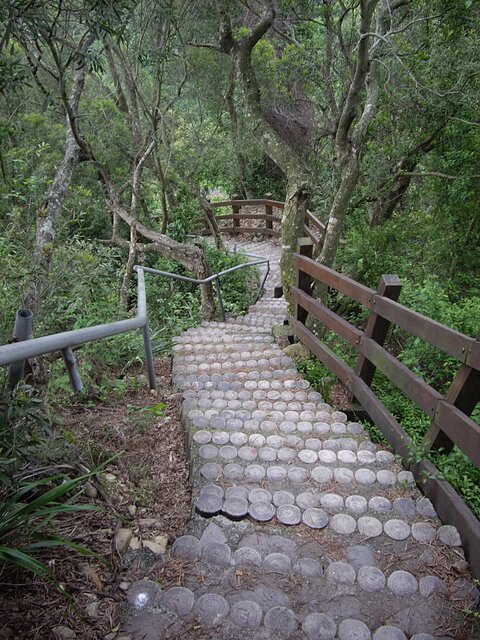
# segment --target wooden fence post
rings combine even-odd
[[[268,217],[273,215],[273,209],[272,205],[268,202],[268,198],[270,198],[272,194],[270,193],[266,193],[268,194],[265,194],[267,199],[265,202],[265,213]],[[266,229],[273,229],[273,223],[271,219],[267,219],[266,222]]]
[[[311,289],[313,280],[311,276],[299,270],[297,272],[296,286],[309,295],[311,295]],[[297,245],[297,253],[312,259],[313,251],[313,244],[309,237],[298,238]],[[308,315],[307,311],[295,303],[295,316],[296,320],[304,324]]]
[[[383,347],[390,325],[390,321],[378,315],[373,310],[368,319],[364,333],[365,337],[370,338]],[[400,280],[397,275],[382,275],[377,290],[377,294],[390,299],[397,301],[401,290],[402,285]],[[364,355],[360,353],[355,368],[355,373],[370,387],[375,373],[376,368]]]
[[[450,387],[445,397],[445,401],[453,405],[463,412],[465,415],[470,416],[480,399],[480,372],[463,363],[458,370]],[[442,453],[447,454],[451,451],[454,445],[452,441],[441,429],[436,422],[435,416],[424,440],[424,444],[427,450],[442,450]],[[480,333],[476,335],[476,340],[480,340]]]
[[[240,212],[240,205],[236,204],[232,204],[233,221],[234,233],[234,234],[239,233],[240,221],[238,217],[236,217]]]

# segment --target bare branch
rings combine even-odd
[[[399,175],[407,176],[424,178],[422,177],[437,177],[445,179],[454,180],[465,180],[478,179],[480,178],[480,174],[476,174],[463,176],[456,176],[439,172],[403,172]]]

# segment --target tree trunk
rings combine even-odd
[[[294,176],[289,176],[287,182],[287,191],[284,210],[283,210],[281,231],[282,245],[282,254],[280,263],[281,275],[281,279],[284,295],[288,303],[289,309],[289,313],[293,315],[293,301],[291,295],[291,289],[296,283],[296,273],[293,264],[293,255],[296,251],[298,238],[304,235],[304,228],[306,204],[307,192],[307,183],[296,175]]]
[[[237,165],[238,189],[244,199],[251,199],[255,196],[248,187],[246,179],[248,168],[247,162],[242,150],[243,145],[242,134],[239,121],[234,102],[235,74],[232,73],[225,98],[226,107],[230,118],[231,126],[231,134]]]
[[[75,168],[83,158],[81,149],[73,132],[70,119],[72,114],[77,118],[80,99],[84,89],[86,69],[83,59],[80,58],[74,67],[73,81],[69,103],[70,116],[66,121],[66,135],[64,155],[60,164],[57,168],[55,176],[44,203],[37,213],[36,232],[35,244],[31,264],[32,280],[22,298],[22,306],[31,310],[35,315],[41,305],[42,299],[48,287],[49,272],[53,253],[57,225],[62,212],[64,201],[70,185]]]

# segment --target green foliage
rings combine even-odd
[[[312,357],[305,361],[297,364],[297,370],[309,381],[313,388],[321,394],[326,404],[331,402],[330,392],[332,386],[335,382],[335,378],[330,370],[318,359],[312,356]]]

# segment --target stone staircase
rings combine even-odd
[[[143,580],[132,585],[128,594],[129,610],[124,628],[132,637],[152,640],[161,638],[359,640],[447,640],[470,637],[461,612],[479,594],[460,570],[465,564],[457,529],[441,524],[429,500],[419,494],[410,472],[403,470],[391,452],[371,442],[363,426],[325,403],[320,394],[312,389],[272,337],[272,325],[284,323],[286,302],[272,298],[273,286],[278,283],[280,248],[268,242],[243,244],[243,249],[272,259],[266,295],[243,317],[208,323],[179,335],[174,346],[174,383],[184,391],[183,409],[191,462],[194,511],[186,534],[173,542],[166,562],[182,562],[181,580],[166,590],[154,581]]]

